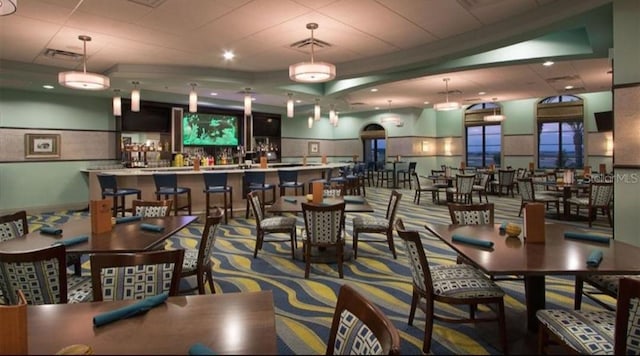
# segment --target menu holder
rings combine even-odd
[[[322,182],[313,182],[312,186],[312,190],[313,198],[312,202],[318,204],[323,202],[324,188],[324,183]]]
[[[321,159],[321,163],[323,164],[327,164],[328,163],[327,158],[327,156],[323,154]]]
[[[111,231],[112,227],[111,217],[112,201],[108,199],[102,200],[94,200],[90,201],[91,229],[92,233],[98,234]]]
[[[267,168],[267,157],[263,156],[261,156],[260,159],[260,168]]]
[[[527,243],[538,243],[545,244],[545,205],[542,203],[527,203],[524,208],[524,219],[523,223],[525,232],[524,237]]]
[[[20,289],[17,294],[18,300],[18,304],[14,305],[0,305],[0,330],[0,354],[28,355],[28,335],[27,312],[27,303],[23,293]]]
[[[534,162],[529,162],[528,169],[529,167],[529,171],[533,172],[535,169]]]
[[[602,174],[606,174],[606,164],[599,164],[599,173]]]
[[[590,176],[591,174],[591,166],[584,166],[583,172],[583,176]]]

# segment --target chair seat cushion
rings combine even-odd
[[[73,274],[68,274],[67,276],[68,294],[68,303],[93,302],[93,295],[92,288],[91,277],[82,276],[78,276]]]
[[[610,275],[594,274],[596,275],[591,275],[585,278],[585,281],[597,287],[602,290],[608,292],[611,296],[618,296],[618,287],[620,278],[625,278],[640,279],[640,275]]]
[[[141,189],[129,188],[119,188],[116,193],[110,189],[106,189],[101,193],[105,196],[120,196],[132,194],[137,194],[141,193]]]
[[[171,187],[161,187],[157,192],[157,194],[181,194],[186,193],[190,191],[190,188],[186,187],[179,187],[175,190]]]
[[[465,264],[456,264],[454,265],[441,265],[430,268],[433,283],[434,293],[441,296],[456,298],[484,298],[503,297],[504,291],[497,285],[476,268]]]
[[[261,228],[266,231],[273,230],[279,230],[291,228],[295,228],[297,220],[295,217],[273,216],[275,217],[264,218],[260,223]]]
[[[485,186],[479,185],[473,185],[472,188],[474,190],[479,190],[484,191],[486,189]]]
[[[558,310],[550,309],[544,309],[537,311],[536,315],[541,324],[545,326],[565,343],[575,350],[580,354],[613,354],[614,346],[615,312],[611,311]]]
[[[589,199],[587,198],[573,197],[573,198],[566,199],[568,203],[586,206],[589,204]]]
[[[280,187],[303,187],[304,185],[304,183],[300,182],[295,182],[291,181],[293,182],[284,182],[279,184]]]
[[[231,191],[229,186],[210,186],[203,190],[203,192],[208,193],[219,193]]]
[[[253,183],[249,184],[249,189],[252,190],[262,190],[273,189],[275,186],[272,184],[264,184],[256,183]]]
[[[382,218],[366,217],[362,217],[358,216],[353,219],[353,226],[354,230],[361,231],[369,230],[382,231],[386,231],[389,227],[389,220]]]
[[[182,272],[192,272],[196,270],[197,268],[197,264],[198,250],[192,249],[185,249],[183,263],[182,268]]]

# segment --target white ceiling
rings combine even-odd
[[[528,39],[545,34],[570,17],[607,4],[610,0],[215,0],[19,0],[17,13],[0,18],[0,87],[40,90],[43,84],[54,84],[56,92],[110,96],[118,88],[126,98],[133,87],[132,81],[139,81],[143,99],[186,104],[191,83],[196,83],[200,105],[240,107],[244,88],[252,88],[256,108],[284,107],[289,91],[305,107],[318,98],[324,107],[334,103],[340,112],[360,111],[391,107],[429,107],[435,102],[444,100],[444,78],[449,77],[450,99],[469,104],[496,99],[500,101],[563,94],[565,84],[581,88],[570,93],[605,91],[611,89],[610,61],[604,54],[553,58],[557,63],[550,68],[541,66],[542,59],[513,61],[504,66],[479,68],[462,71],[452,67],[438,68],[438,64],[516,43],[518,38]],[[331,44],[328,48],[315,48],[315,60],[336,63],[339,80],[373,78],[365,84],[339,90],[330,85],[301,85],[288,79],[288,65],[310,59],[310,48],[294,49],[290,45],[311,36],[305,25],[310,22],[319,23],[313,37]],[[111,89],[98,93],[67,89],[57,85],[57,72],[71,69],[82,70],[82,61],[44,56],[47,48],[83,54],[79,35],[88,35],[93,38],[87,45],[87,70],[111,77]],[[237,57],[226,62],[221,55],[226,50],[233,50]]]

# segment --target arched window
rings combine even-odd
[[[545,98],[539,101],[537,106],[538,168],[582,168],[584,164],[584,104],[582,99],[573,95],[559,95]]]
[[[501,114],[501,108],[499,104],[492,102],[485,102],[469,106],[465,111],[465,120],[464,118],[466,141],[466,165],[470,167],[487,167],[494,163],[499,168],[501,161],[501,124],[498,122],[484,122],[484,116],[493,114],[495,109],[496,114]]]
[[[374,161],[375,162],[379,161],[384,162],[386,155],[386,133],[384,127],[378,124],[370,124],[365,127],[361,133],[361,137],[363,144],[364,162]]]

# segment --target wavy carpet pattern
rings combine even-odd
[[[345,261],[343,279],[338,278],[336,264],[311,264],[310,279],[304,280],[304,262],[290,259],[290,242],[269,242],[268,235],[257,258],[252,258],[255,241],[255,220],[244,218],[244,213],[237,212],[234,219],[220,226],[214,252],[214,282],[217,293],[271,290],[274,296],[279,354],[324,354],[333,312],[339,287],[345,283],[351,284],[381,308],[397,327],[402,339],[401,350],[403,354],[421,354],[424,326],[424,313],[417,311],[413,327],[407,324],[411,295],[411,275],[407,262],[404,248],[399,237],[395,239],[398,259],[394,260],[383,236],[379,235],[381,243],[359,242],[358,260]],[[431,354],[500,354],[497,326],[494,322],[476,325],[466,324],[448,324],[435,321]],[[423,197],[420,206],[413,203],[413,191],[400,189],[403,194],[397,216],[403,218],[407,227],[420,231],[430,264],[455,264],[455,254],[446,245],[427,233],[423,226],[425,222],[451,223],[446,206],[434,204]],[[501,281],[500,285],[506,292],[505,302],[509,341],[523,337],[535,339],[535,335],[524,332],[524,296],[523,283],[518,281]],[[547,277],[547,306],[569,308],[573,306],[573,277]],[[496,222],[507,221],[522,224],[522,219],[517,217],[520,198],[490,196],[490,201],[496,204]],[[202,224],[193,223],[166,242],[166,248],[196,248],[202,231]],[[373,215],[384,217],[391,190],[380,188],[367,188],[367,198],[375,210]],[[82,215],[88,213],[66,211],[29,217],[30,230],[36,230],[44,224],[65,222],[70,215]],[[465,315],[468,310],[439,304],[435,306],[440,313],[451,315]],[[347,213],[346,240],[351,247],[352,220],[354,216],[367,214]],[[592,229],[610,234],[611,230],[605,220],[600,216]],[[600,308],[585,298],[583,309]],[[83,273],[88,273],[88,263],[85,258]],[[586,222],[576,222],[575,226],[586,227]],[[302,217],[298,216],[298,226],[303,227]],[[196,281],[182,281],[191,284]]]

